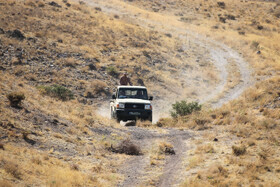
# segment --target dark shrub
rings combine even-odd
[[[139,155],[141,154],[141,150],[139,146],[136,145],[128,139],[123,141],[115,148],[113,148],[112,145],[110,149],[112,152],[119,153],[123,153],[129,155]]]
[[[234,155],[238,156],[243,155],[246,153],[246,147],[244,146],[232,146],[232,148]]]
[[[22,102],[25,98],[25,95],[22,93],[17,92],[13,92],[9,94],[8,93],[7,97],[9,101],[11,106],[14,107],[20,107]]]

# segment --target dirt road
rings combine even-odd
[[[186,43],[183,47],[187,50],[197,51],[197,57],[213,64],[219,74],[219,82],[213,87],[209,87],[207,91],[203,90],[205,88],[200,88],[202,95],[199,95],[199,102],[211,104],[214,107],[219,107],[225,103],[238,97],[251,83],[251,70],[240,54],[224,44],[202,35],[193,32],[187,29],[187,27],[172,16],[167,16],[157,13],[144,10],[121,1],[113,0],[98,1],[96,0],[85,0],[91,7],[100,7],[104,13],[111,15],[119,15],[122,20],[132,24],[138,25],[142,27],[164,33],[170,33]],[[165,133],[157,132],[141,128],[133,127],[129,127],[126,131],[136,143],[140,145],[142,149],[151,149],[155,141],[167,141],[173,144],[176,154],[172,155],[166,157],[165,162],[162,166],[158,166],[159,168],[157,175],[151,172],[151,167],[148,155],[136,156],[131,157],[119,171],[125,176],[125,181],[118,186],[128,186],[147,185],[147,179],[155,178],[152,185],[161,186],[176,186],[182,182],[182,174],[185,167],[182,160],[187,149],[186,141],[191,137],[191,133],[187,131],[182,131],[174,129],[165,129]],[[161,108],[160,113],[157,113],[155,118],[162,116],[168,112],[173,101],[166,96],[164,100],[156,101],[154,111],[159,111]],[[227,86],[229,74],[233,73],[228,67],[233,63],[237,68],[235,69],[240,75],[238,83],[229,89]],[[182,78],[188,73],[181,71]],[[194,80],[185,80],[189,82]]]

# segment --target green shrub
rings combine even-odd
[[[118,70],[113,66],[108,66],[106,69],[107,73],[112,76],[117,77],[119,74]]]
[[[201,110],[202,105],[201,105],[197,102],[193,102],[187,103],[187,102],[183,100],[184,101],[177,102],[174,104],[172,104],[172,108],[173,110],[171,111],[171,115],[174,119],[175,118],[179,116],[185,116],[192,113],[193,111],[197,111]]]
[[[14,107],[20,107],[20,106],[22,102],[25,98],[25,95],[22,93],[17,92],[13,92],[9,94],[8,93],[7,97],[9,101],[11,106]]]
[[[68,89],[60,85],[52,85],[50,86],[39,86],[38,89],[44,94],[48,95],[52,97],[55,97],[59,99],[64,101],[73,99],[74,97],[74,96],[71,90]]]

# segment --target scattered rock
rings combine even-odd
[[[67,8],[68,7],[71,7],[71,4],[70,3],[66,3]]]
[[[85,2],[83,1],[79,1],[80,6],[81,5],[85,5]]]
[[[256,55],[257,54],[261,54],[261,51],[257,51]]]
[[[233,15],[229,15],[231,14],[227,15],[226,14],[226,18],[230,20],[236,20],[236,17]]]
[[[245,35],[245,31],[239,31],[238,34],[241,35]]]
[[[33,140],[29,138],[28,137],[29,133],[27,132],[23,132],[22,135],[23,135],[23,139],[28,143],[32,145],[34,145],[36,142]]]
[[[63,40],[62,39],[58,39],[57,42],[62,43],[63,43]]]
[[[216,138],[215,137],[213,141],[217,142],[219,140]]]
[[[156,124],[157,127],[162,127],[163,125],[159,120]]]
[[[25,37],[21,31],[16,29],[17,30],[15,30],[11,32],[10,33],[10,37],[17,38],[15,39],[21,40],[25,39]]]
[[[0,143],[0,149],[5,150],[4,145],[3,143]]]
[[[214,119],[216,119],[217,115],[216,114],[212,114],[211,117]]]
[[[0,70],[5,71],[7,69],[5,68],[1,66],[0,65]]]
[[[170,38],[172,38],[172,35],[170,33],[166,33],[165,35]]]
[[[225,4],[224,2],[217,2],[217,3],[219,7],[224,9],[226,5]]]
[[[219,17],[219,21],[223,23],[226,23],[226,18],[224,17]]]
[[[259,30],[263,30],[264,27],[262,25],[258,25],[257,28]]]
[[[37,39],[32,37],[28,37],[27,40],[30,41],[34,43],[36,43]]]
[[[88,91],[85,93],[85,97],[88,98],[95,98],[94,94],[92,92]]]
[[[217,25],[211,27],[214,29],[219,29],[219,26]]]
[[[96,66],[95,65],[91,63],[91,64],[88,65],[88,66],[90,70],[97,70]]]
[[[147,51],[143,51],[143,55],[148,58],[151,59],[151,57]]]
[[[136,121],[132,120],[128,121],[125,123],[125,126],[135,126],[136,125]]]
[[[155,12],[159,12],[160,9],[158,8],[153,8],[151,9]]]
[[[50,6],[58,7],[56,8],[61,8],[61,5],[57,4],[57,3],[53,1],[48,3]]]
[[[174,155],[175,155],[175,151],[173,147],[165,147],[165,152],[164,150],[165,154]]]
[[[99,7],[95,7],[95,10],[97,11],[101,11],[103,10]]]
[[[5,32],[1,27],[0,30],[0,34],[5,34]]]
[[[114,15],[114,17],[115,19],[119,19],[120,18],[119,15]]]

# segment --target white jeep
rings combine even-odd
[[[112,96],[112,98],[110,102],[111,116],[112,119],[116,119],[119,123],[122,119],[124,121],[131,120],[135,120],[139,119],[152,121],[152,107],[151,100],[153,100],[152,96],[148,97],[148,93],[146,87],[142,86],[118,86],[116,91]]]

